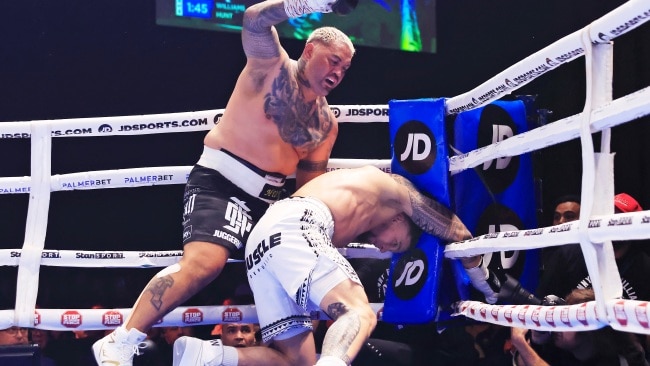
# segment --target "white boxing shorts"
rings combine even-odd
[[[338,284],[349,279],[361,285],[359,278],[350,264],[333,245],[331,240],[334,228],[333,218],[327,206],[315,198],[303,197],[290,197],[272,204],[251,232],[245,248],[245,259],[249,283],[253,292],[263,340],[266,343],[274,339],[283,340],[312,329],[310,311],[319,309],[319,304],[327,293]]]

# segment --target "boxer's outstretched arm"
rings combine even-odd
[[[277,33],[273,26],[285,20],[289,19],[284,9],[284,2],[281,0],[267,0],[253,5],[248,8],[244,14],[242,34],[242,42],[245,53],[249,58],[270,59],[280,57],[281,53],[281,47]]]
[[[412,212],[410,216],[414,223],[415,223],[426,232],[443,239],[456,242],[468,239],[472,237],[470,232],[458,217],[445,206],[433,199],[423,194],[407,179],[399,175],[391,174],[395,181],[407,188]],[[498,288],[493,281],[487,282],[490,277],[490,273],[486,266],[482,265],[482,255],[460,258],[461,262],[466,270],[474,287],[481,291],[485,295],[487,303],[495,303],[498,299]]]

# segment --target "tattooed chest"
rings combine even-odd
[[[312,149],[322,142],[332,129],[333,122],[329,112],[329,108],[323,97],[307,103],[303,97],[297,83],[289,78],[286,70],[282,70],[279,75],[273,82],[271,91],[265,95],[264,106],[264,111],[267,119],[271,120],[276,126],[283,141],[295,147],[306,149]]]
[[[309,150],[313,149],[323,141],[331,129],[331,122],[327,120],[323,121],[317,118],[312,117],[308,118],[302,118],[296,115],[295,119],[274,120],[278,129],[281,138],[286,142],[297,148]]]
[[[314,103],[307,104],[296,101],[292,103],[272,96],[268,96],[265,105],[265,111],[266,117],[274,122],[283,141],[296,147],[300,147],[310,149],[321,143],[332,129],[332,121],[328,114],[323,111]]]

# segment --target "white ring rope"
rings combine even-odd
[[[557,306],[511,305],[492,305],[474,301],[466,301],[460,304],[457,309],[457,314],[466,316],[474,319],[510,327],[522,327],[544,331],[581,331],[598,329],[608,325],[615,329],[628,332],[647,333],[650,328],[650,303],[645,301],[611,299],[606,301],[603,307],[605,311],[600,311],[596,301],[592,301],[575,305]]]
[[[630,31],[644,23],[650,19],[650,7],[646,0],[631,0],[595,21],[588,26],[557,41],[545,48],[513,65],[467,93],[452,98],[447,101],[446,107],[449,114],[455,114],[477,108],[497,99],[505,94],[513,91],[566,62],[572,61],[584,54],[585,50],[582,43],[581,34],[584,30],[589,30],[589,38],[594,43],[606,43],[617,37]]]
[[[131,312],[131,308],[119,308],[117,309],[36,309],[34,313],[35,317],[33,328],[53,330],[85,330],[114,328],[122,324]],[[249,323],[258,323],[255,305],[232,305],[230,306],[200,306],[178,307],[165,316],[162,320],[154,325],[155,327],[168,326],[184,326],[211,325],[226,322]],[[14,310],[0,310],[0,329],[5,329],[15,324],[14,319],[15,314]],[[331,319],[323,311],[310,313],[312,320],[326,320]],[[371,302],[370,306],[381,321],[383,304]]]
[[[553,246],[578,243],[580,237],[578,220],[558,225],[525,230],[506,231],[481,235],[471,239],[446,245],[445,256],[449,258],[457,258],[489,253],[495,251],[527,250]],[[641,211],[639,212],[625,213],[590,217],[588,224],[588,230],[593,241],[599,243],[610,240],[632,240],[647,239],[650,235],[650,211]]]
[[[577,114],[551,123],[517,135],[494,144],[463,154],[454,156],[449,159],[451,173],[454,174],[479,165],[496,158],[518,155],[577,138],[580,134],[580,127],[581,115]],[[618,99],[597,108],[592,112],[591,129],[593,133],[637,119],[650,114],[650,86]]]
[[[183,254],[183,250],[161,251],[95,251],[73,250],[42,250],[39,254],[41,258],[40,265],[57,267],[102,268],[140,268],[165,267],[178,262]],[[390,258],[391,254],[387,252],[383,253],[372,245],[359,243],[350,243],[347,248],[339,248],[338,251],[347,258],[366,258],[383,259]],[[0,249],[0,264],[11,266],[17,266],[22,256],[22,250],[16,249]],[[244,260],[228,259],[227,263],[242,263]]]
[[[56,175],[51,175],[49,188],[52,192],[57,191],[87,190],[113,188],[130,188],[162,185],[185,184],[192,166],[169,166],[165,167],[154,167],[82,172]],[[337,159],[330,159],[327,169],[332,170],[365,165],[372,165],[390,173],[390,159]],[[0,181],[0,194],[9,194],[30,193],[31,177],[2,177]]]
[[[32,177],[0,177],[0,194],[27,193],[31,196],[23,250],[0,250],[0,265],[20,265],[16,309],[0,311],[0,327],[15,325],[51,329],[101,329],[114,327],[127,316],[130,309],[92,310],[35,309],[36,288],[29,285],[38,274],[38,266],[65,262],[71,266],[82,266],[70,256],[71,252],[86,254],[100,254],[87,263],[106,265],[105,260],[115,260],[126,266],[153,266],[178,260],[179,251],[165,252],[96,252],[43,250],[50,191],[62,190],[134,187],[185,183],[189,167],[138,168],[78,173],[50,176],[51,137],[135,135],[202,131],[209,130],[219,119],[224,109],[204,111],[149,115],[15,122],[0,123],[0,138],[32,138]],[[453,114],[480,107],[509,93],[562,64],[581,57],[591,45],[581,43],[581,36],[586,34],[591,43],[606,43],[650,20],[650,8],[646,0],[631,0],[583,29],[560,40],[517,63],[470,91],[446,101],[447,114]],[[608,103],[606,97],[596,96],[593,108],[589,105],[582,114],[566,118],[495,144],[450,159],[450,173],[456,173],[496,158],[520,154],[615,126],[650,114],[650,88],[645,89]],[[650,237],[650,218],[647,211],[632,214],[596,216],[589,215],[574,225],[544,228],[526,231],[491,234],[468,241],[449,245],[444,253],[449,258],[509,249],[524,249],[579,241],[580,230],[584,230],[591,241]],[[649,334],[647,302],[612,299],[608,298],[603,307],[598,301],[579,306],[538,310],[553,314],[551,320],[567,318],[572,330],[606,326]],[[528,306],[498,306],[496,319],[481,318],[481,309],[494,309],[494,305],[462,301],[458,306],[459,314],[479,320],[497,323],[508,318],[506,313],[511,311],[515,319],[531,319],[525,326],[531,328],[547,329],[548,323],[532,321],[534,311]],[[183,307],[172,311],[159,325],[203,324],[197,322],[199,312],[205,316],[201,321],[210,324],[231,320],[235,313],[216,307]],[[388,107],[384,105],[362,105],[358,106],[331,106],[339,122],[388,122]],[[331,160],[329,168],[336,169],[371,163],[389,169],[387,161],[358,160],[350,162]],[[254,306],[237,306],[244,321],[256,322]],[[608,73],[596,72],[594,85],[612,84],[601,79]],[[614,233],[620,222],[629,221],[626,231]],[[608,221],[608,226],[593,228],[591,224],[599,220]],[[530,243],[508,243],[515,234],[521,242],[525,237]],[[585,322],[579,308],[599,310],[585,311]],[[542,237],[554,240],[542,243]],[[377,310],[382,304],[372,304]],[[586,187],[594,183],[582,182]]]
[[[619,300],[622,284],[615,261],[611,239],[645,239],[650,237],[650,221],[649,210],[632,215],[622,214],[597,217],[593,215],[613,213],[611,199],[614,195],[613,178],[613,155],[609,153],[609,131],[605,131],[602,146],[603,154],[594,154],[591,133],[650,114],[650,102],[648,88],[627,96],[611,104],[611,88],[601,88],[606,84],[611,85],[611,69],[610,65],[611,47],[592,43],[594,33],[601,24],[608,24],[604,19],[616,14],[629,14],[629,7],[622,12],[622,7],[563,40],[574,39],[582,42],[581,54],[585,53],[587,94],[583,113],[551,124],[551,128],[542,127],[507,140],[499,146],[495,145],[471,153],[474,167],[480,162],[494,159],[488,155],[501,148],[501,156],[511,156],[514,149],[531,151],[530,136],[536,140],[536,148],[560,142],[555,138],[560,128],[566,128],[571,122],[570,134],[577,134],[581,141],[583,173],[582,181],[583,205],[578,222],[539,229],[489,234],[475,240],[449,245],[445,251],[446,257],[455,258],[478,252],[486,253],[495,251],[495,242],[485,243],[487,241],[501,238],[499,250],[511,250],[516,248],[505,249],[513,238],[526,239],[525,247],[530,248],[575,243],[580,243],[596,297],[592,305],[597,311],[579,313],[568,311],[569,307],[555,309],[562,317],[569,330],[586,330],[608,325],[616,329],[649,334],[647,307],[650,303],[643,301]],[[515,319],[520,319],[519,324],[512,324],[512,317],[483,317],[484,313],[468,310],[477,307],[471,302],[464,301],[456,304],[458,313],[480,321],[486,321],[503,325],[515,325],[535,329],[552,330],[540,323],[530,321],[528,310],[534,307],[538,313],[541,307],[517,306],[488,307],[493,311],[514,314]],[[617,32],[627,31],[650,18],[650,11],[647,4],[642,4],[641,12],[623,25],[616,28]],[[633,316],[646,321],[617,321],[620,317],[627,319]],[[488,244],[484,251],[477,251],[481,243]],[[610,41],[609,37],[600,37],[604,41]],[[583,315],[588,321],[580,321]],[[602,58],[594,61],[593,56]],[[597,124],[605,127],[599,130]],[[464,156],[457,160],[466,160]],[[478,157],[483,152],[483,159]],[[622,234],[621,227],[626,227]]]
[[[0,128],[0,138],[30,138],[30,123],[40,123],[53,124],[52,137],[80,137],[123,136],[206,131],[219,121],[225,109],[146,115],[84,118],[10,122],[3,122]],[[388,122],[388,105],[333,105],[330,106],[339,122],[345,123],[350,122],[363,123]]]

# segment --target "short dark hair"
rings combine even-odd
[[[356,239],[354,241],[358,243],[367,244],[371,244],[369,241],[370,232],[368,231],[367,231],[358,235]]]
[[[405,218],[409,226],[409,230],[411,234],[411,241],[407,250],[413,249],[417,244],[423,232],[423,230],[416,224],[413,221],[409,216],[404,213],[401,213]],[[370,232],[368,231],[361,234],[356,238],[355,242],[361,243],[372,244],[369,240]]]
[[[409,217],[405,214],[404,214],[406,217],[409,223],[410,230],[411,236],[411,242],[408,250],[415,248],[423,232],[422,228],[421,228]]]
[[[554,209],[560,204],[566,202],[575,202],[579,204],[581,204],[581,199],[579,195],[573,194],[567,194],[559,197],[554,200],[552,208]]]

